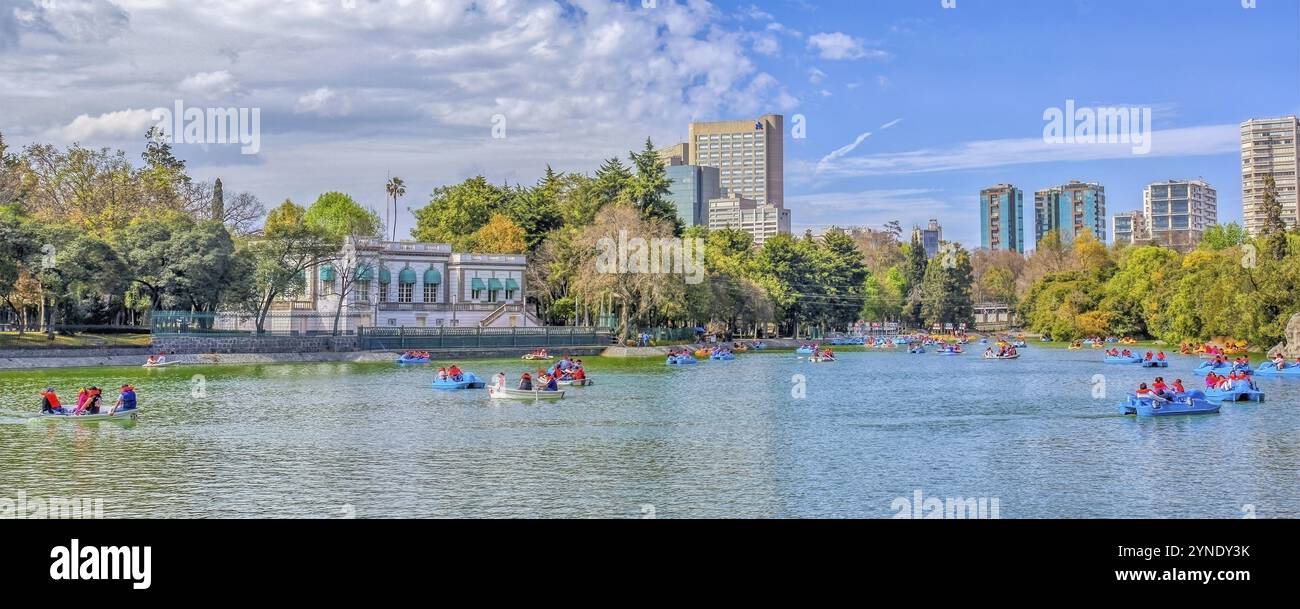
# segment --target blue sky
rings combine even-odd
[[[978,191],[991,183],[1012,182],[1027,192],[1074,179],[1103,182],[1112,212],[1139,207],[1144,184],[1170,178],[1203,177],[1218,188],[1223,221],[1241,216],[1237,125],[1248,118],[1300,114],[1300,1],[1260,0],[1249,10],[1238,0],[957,0],[955,9],[938,0],[716,0],[256,0],[187,3],[180,0],[0,0],[0,130],[11,144],[46,142],[123,148],[135,156],[156,106],[259,108],[262,118],[260,151],[246,156],[235,145],[177,142],[176,149],[199,179],[222,178],[227,192],[251,191],[270,205],[287,198],[307,204],[324,191],[340,190],[382,210],[386,176],[399,175],[409,184],[397,231],[404,236],[433,188],[482,173],[494,182],[533,182],[551,165],[560,170],[593,171],[604,158],[639,148],[647,135],[663,146],[685,138],[688,121],[747,118],[770,112],[806,118],[807,138],[786,141],[786,199],[797,229],[834,224],[875,226],[896,219],[908,225],[939,217],[948,238],[978,246]],[[1154,125],[1152,151],[1138,157],[1126,146],[1044,144],[1042,113],[1071,99],[1086,107],[1150,107]],[[491,137],[498,116],[509,126],[504,138]]]

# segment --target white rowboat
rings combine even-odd
[[[532,400],[559,400],[564,398],[565,390],[551,391],[510,389],[511,388],[499,389],[495,387],[490,387],[488,391],[490,399],[509,399]]]

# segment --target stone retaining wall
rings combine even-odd
[[[259,337],[245,336],[222,337],[170,336],[154,336],[152,352],[171,355],[178,354],[250,354],[340,352],[357,351],[358,345],[356,337],[342,336],[297,337],[287,336],[263,336]]]
[[[15,359],[65,357],[98,358],[122,356],[133,356],[146,357],[152,351],[152,347],[143,346],[139,347],[33,347],[0,349],[0,359]]]

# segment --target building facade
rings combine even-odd
[[[1136,245],[1144,243],[1149,240],[1144,213],[1139,210],[1118,213],[1111,218],[1111,229],[1114,244]]]
[[[1024,253],[1025,249],[1023,218],[1023,194],[1021,190],[1009,184],[999,184],[981,191],[980,198],[981,232],[981,245],[984,249],[1013,251]]]
[[[1266,214],[1263,205],[1266,177],[1271,175],[1275,182],[1277,196],[1282,208],[1283,219],[1289,227],[1295,226],[1297,221],[1297,170],[1300,165],[1300,148],[1296,145],[1300,136],[1300,119],[1294,116],[1272,119],[1252,119],[1241,124],[1243,209],[1245,229],[1252,235],[1258,235],[1265,225]]]
[[[930,219],[927,226],[923,228],[914,225],[913,235],[922,245],[926,253],[927,259],[932,259],[938,254],[939,248],[942,241],[942,228],[937,219]]]
[[[750,233],[754,237],[754,247],[762,247],[766,240],[780,234],[790,234],[790,211],[774,205],[762,204],[750,199],[733,194],[709,201],[708,224],[709,230],[717,230],[726,228],[735,229]]]
[[[717,167],[720,171],[720,182],[724,193],[734,193],[762,204],[784,207],[783,156],[783,117],[779,115],[765,115],[755,120],[690,123],[687,147],[690,165]]]
[[[667,176],[672,182],[668,196],[677,208],[677,214],[685,226],[708,226],[709,201],[722,197],[719,169],[715,167],[688,165],[673,165],[666,168]]]
[[[354,332],[357,326],[376,327],[535,327],[543,325],[526,306],[525,256],[452,252],[451,246],[443,244],[349,239],[337,260],[309,270],[304,293],[277,306],[278,311],[290,310],[297,314],[317,312],[324,323],[330,323],[343,293],[342,332]]]
[[[1143,210],[1146,231],[1151,243],[1171,247],[1185,252],[1195,248],[1201,241],[1207,228],[1218,223],[1217,204],[1217,191],[1204,180],[1191,180],[1174,180],[1152,183],[1145,188]]]
[[[679,143],[672,146],[659,150],[658,153],[659,159],[665,167],[671,167],[689,164],[689,143]]]
[[[1086,230],[1091,232],[1099,241],[1108,242],[1105,190],[1101,184],[1072,181],[1064,185],[1035,192],[1034,212],[1035,216],[1035,244],[1049,232],[1055,230],[1059,233],[1062,243],[1069,244],[1079,234]]]

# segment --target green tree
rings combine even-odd
[[[968,252],[954,244],[945,243],[941,253],[928,265],[922,284],[922,316],[926,324],[947,324],[974,323],[974,309],[971,297],[971,284],[972,268]]]
[[[363,207],[351,197],[343,193],[329,192],[321,195],[304,213],[303,222],[308,228],[327,237],[329,241],[344,245],[326,260],[321,262],[316,274],[324,286],[328,286],[325,294],[334,301],[335,308],[332,329],[333,335],[339,335],[342,311],[363,276],[364,270],[374,265],[374,256],[360,246],[360,240],[379,237],[383,227],[377,213],[370,209]]]

